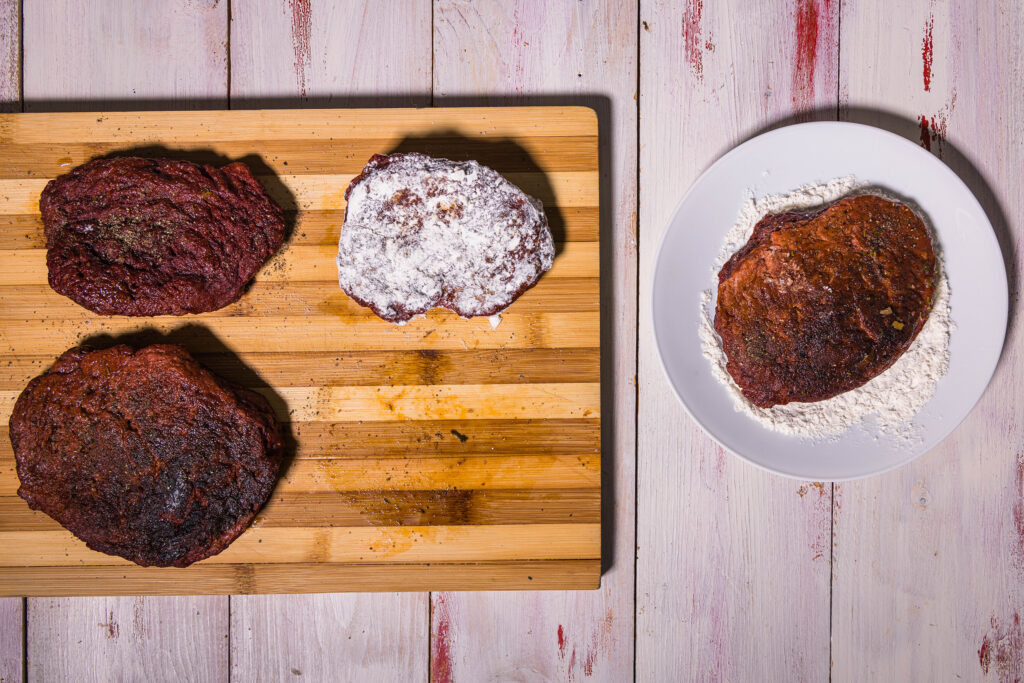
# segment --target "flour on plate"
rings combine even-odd
[[[950,290],[939,247],[933,236],[933,247],[936,257],[937,278],[933,306],[926,323],[907,351],[887,370],[860,387],[823,401],[808,403],[795,402],[766,409],[755,406],[746,399],[726,369],[727,359],[720,339],[713,327],[715,287],[702,293],[699,331],[703,354],[710,361],[714,377],[726,387],[732,396],[736,410],[745,413],[766,427],[787,434],[813,439],[834,437],[874,416],[875,430],[882,436],[912,440],[919,439],[910,421],[932,397],[939,379],[947,372],[949,361],[949,338],[956,325],[951,321],[949,304]],[[757,222],[766,214],[817,207],[834,201],[856,190],[869,188],[848,175],[822,184],[804,186],[790,193],[748,199],[736,223],[727,235],[712,272],[712,282],[717,283],[717,274],[733,253],[748,241]],[[876,188],[870,188],[872,192],[885,195]]]

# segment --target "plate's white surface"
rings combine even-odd
[[[652,316],[657,347],[670,383],[688,411],[717,442],[745,460],[779,474],[812,480],[840,480],[867,476],[898,467],[937,445],[965,418],[981,396],[994,371],[1004,342],[1008,306],[1005,268],[994,232],[981,206],[963,182],[943,163],[916,144],[883,130],[851,123],[824,122],[795,125],[767,133],[736,147],[710,167],[688,191],[672,217],[659,250],[653,277]],[[915,202],[926,214],[938,238],[951,289],[950,308],[956,327],[950,339],[950,369],[914,423],[924,440],[883,439],[869,429],[854,428],[834,439],[808,440],[773,432],[734,408],[732,396],[712,375],[709,361],[703,357],[698,333],[701,292],[717,285],[712,269],[727,232],[731,229],[751,191],[757,196],[790,192],[799,187],[853,174],[858,182],[884,187]]]

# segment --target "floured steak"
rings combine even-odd
[[[399,324],[434,307],[444,307],[465,317],[494,315],[506,308],[553,266],[554,242],[540,201],[529,196],[498,173],[474,161],[456,162],[415,153],[374,155],[346,190],[347,210],[339,241],[338,264],[340,286],[350,297],[385,320]]]
[[[77,348],[66,351],[48,371],[31,381],[15,403],[9,429],[21,485],[17,492],[32,508],[46,513],[95,550],[125,558],[144,566],[186,566],[224,550],[247,526],[273,490],[283,451],[280,425],[263,396],[235,386],[203,369],[180,345],[153,345],[137,350],[121,345],[95,352]]]
[[[219,168],[177,160],[126,157],[97,159],[47,183],[39,202],[45,229],[49,286],[95,313],[140,316],[198,313],[219,309],[237,300],[260,267],[279,248],[286,234],[283,214],[245,164],[238,162]]]
[[[766,215],[756,226],[749,241],[731,257],[719,273],[718,298],[714,325],[723,342],[728,371],[748,400],[763,408],[785,403],[821,401],[858,387],[890,367],[909,346],[923,326],[931,309],[935,278],[935,257],[929,232],[921,218],[907,205],[872,194],[844,198],[822,209]]]

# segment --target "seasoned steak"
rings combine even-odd
[[[245,164],[238,162],[219,168],[177,160],[124,157],[97,159],[49,182],[41,193],[40,206],[45,229],[49,283],[54,290],[96,313],[138,316],[197,313],[219,309],[237,300],[260,267],[280,246],[286,233],[283,214]]]
[[[31,381],[17,400],[10,421],[10,435],[21,485],[17,493],[34,509],[44,511],[95,550],[123,557],[143,566],[185,566],[223,551],[247,526],[274,488],[282,453],[281,428],[263,396],[232,385],[205,370],[179,345],[153,345],[137,350],[121,345],[95,352],[77,348],[66,351],[48,371]]]
[[[766,215],[755,227],[750,239],[720,270],[715,325],[728,360],[727,370],[750,402],[764,408],[793,401],[808,402],[824,400],[860,386],[887,369],[908,348],[924,324],[931,309],[935,275],[935,260],[929,231],[919,216],[905,204],[867,194],[842,199],[820,210]]]
[[[399,324],[434,307],[444,307],[466,317],[494,315],[506,308],[553,266],[554,242],[540,201],[529,196],[498,173],[474,161],[457,162],[414,153],[374,155],[346,190],[347,206],[337,260],[340,286],[349,296],[385,320]]]

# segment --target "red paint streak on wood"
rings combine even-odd
[[[570,681],[574,680],[575,676],[576,658],[576,651],[575,646],[571,652],[568,668],[568,680]]]
[[[816,488],[819,496],[806,498],[815,509],[815,513],[807,517],[814,532],[814,539],[810,545],[812,556],[812,562],[824,558],[831,548],[832,543],[831,532],[833,524],[830,517],[832,506],[831,486],[827,490],[823,482],[812,482],[810,486]],[[797,493],[804,498],[810,490],[809,485],[802,485]]]
[[[682,19],[682,32],[685,56],[691,71],[698,81],[703,81],[702,24],[703,0],[688,0]]]
[[[108,622],[99,624],[99,626],[104,627],[107,631],[107,638],[112,639],[117,639],[119,635],[119,626],[115,619],[112,611],[110,611],[108,617]]]
[[[523,89],[524,77],[524,72],[522,48],[524,44],[519,13],[519,5],[516,5],[513,10],[512,53],[514,57],[514,73],[512,86],[516,93],[521,93]]]
[[[566,650],[566,640],[564,634],[563,626],[560,623],[557,630],[557,638],[559,654],[560,658],[564,659]]]
[[[930,14],[928,20],[925,25],[925,31],[922,46],[923,76],[924,89],[926,92],[931,90],[931,84],[933,60],[933,39],[934,15]]]
[[[797,108],[806,108],[813,106],[815,65],[817,57],[818,43],[818,6],[814,0],[799,0],[796,11],[795,26],[795,53],[792,81],[792,104]]]
[[[610,609],[609,610],[599,625],[598,629],[592,634],[590,646],[585,656],[583,666],[583,672],[586,677],[593,676],[594,666],[601,651],[610,648],[611,644],[612,627],[614,622],[614,611]]]
[[[1017,536],[1017,547],[1016,552],[1017,558],[1017,562],[1020,568],[1024,569],[1024,452],[1017,454],[1016,479],[1016,487],[1017,499],[1012,511],[1014,526]]]
[[[439,683],[450,683],[453,679],[453,664],[451,656],[450,615],[445,598],[441,593],[436,596],[435,610],[436,626],[431,638],[431,653],[430,680]]]
[[[311,36],[311,7],[310,0],[290,0],[291,18],[291,29],[295,69],[301,96],[307,96],[307,69],[311,64],[310,40]]]
[[[933,142],[936,146],[936,150],[941,158],[941,145],[946,132],[946,119],[944,115],[940,114],[935,116],[929,117],[925,115],[919,115],[918,120],[920,128],[920,143],[927,151],[932,151],[933,147]]]
[[[996,673],[1000,682],[1020,681],[1024,673],[1024,637],[1021,627],[1019,614],[1014,613],[1011,624],[1002,625],[995,616],[991,616],[991,628],[984,636],[978,652],[980,666],[984,674],[989,674],[991,670]]]

